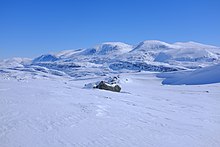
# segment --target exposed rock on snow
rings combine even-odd
[[[120,92],[121,91],[121,87],[119,85],[115,84],[109,84],[103,81],[101,81],[98,85],[93,88],[96,88],[106,90],[112,91],[115,92]]]
[[[120,92],[121,91],[121,87],[117,84],[121,81],[119,79],[119,75],[116,75],[118,76],[110,77],[107,78],[103,81],[101,81],[89,83],[84,85],[84,88],[87,89],[96,88],[106,90],[117,92]]]

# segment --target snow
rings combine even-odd
[[[186,61],[202,61],[211,62],[215,60],[218,60],[218,55],[215,54],[205,49],[190,49],[180,48],[182,49],[178,49],[170,50],[165,52],[161,52],[156,56],[155,61],[164,62],[166,62],[170,60],[181,61],[185,62]]]
[[[104,43],[100,45],[96,46],[97,50],[98,50],[98,54],[104,54],[108,53],[112,51],[118,51],[120,53],[124,53],[128,52],[132,50],[132,46],[121,42],[107,42],[105,43]]]
[[[197,48],[208,49],[206,48],[210,49],[212,48],[213,49],[218,49],[220,48],[215,46],[209,45],[207,45],[192,41],[188,41],[190,42],[177,42],[173,44],[179,46],[182,48]]]
[[[101,55],[118,54],[122,54],[128,52],[132,50],[132,46],[121,42],[107,42],[96,46],[93,48],[86,49],[80,53],[78,54],[81,55]]]
[[[76,54],[82,51],[84,49],[74,49],[72,50],[67,50],[61,51],[57,53],[56,52],[56,57],[61,58],[61,59],[64,58],[70,58]]]
[[[63,146],[70,147],[76,146],[81,147],[93,146],[98,147],[108,146],[113,147],[117,146],[124,147],[146,146],[155,147],[161,146],[166,147],[205,147],[209,146],[216,147],[220,147],[220,112],[219,108],[220,102],[220,80],[219,76],[220,70],[220,48],[193,42],[180,42],[171,44],[155,40],[142,41],[137,45],[130,45],[119,42],[106,42],[91,48],[72,50],[67,50],[54,54],[46,54],[34,59],[18,58],[0,60],[0,147],[18,147],[22,146],[41,147],[46,147],[50,146],[57,147]],[[96,89],[91,88],[101,81],[106,81],[112,84],[118,84],[122,88],[121,92],[114,92]]]
[[[186,69],[192,69],[209,66],[215,64],[220,63],[220,48],[208,45],[192,42],[175,43],[171,44],[160,41],[154,40],[148,40],[142,42],[137,45],[130,45],[120,42],[106,42],[95,46],[95,47],[83,49],[62,51],[58,53],[54,54],[43,55],[34,59],[32,63],[28,66],[34,65],[43,66],[48,68],[57,66],[56,70],[60,70],[63,65],[84,64],[88,64],[92,63],[97,65],[87,70],[85,67],[84,71],[87,73],[90,73],[90,71],[97,71],[97,67],[102,71],[108,70],[108,72],[112,70],[118,71],[119,70],[135,70],[158,71],[170,71]],[[75,69],[72,68],[71,71],[64,71],[62,67],[62,71],[72,76],[72,71],[75,72]]]
[[[45,54],[47,55],[43,55],[34,59],[33,62],[33,63],[42,62],[55,61],[59,60],[58,59],[56,56],[49,54]]]
[[[25,58],[20,58],[17,57],[9,59],[0,60],[0,67],[3,68],[11,68],[18,67],[22,67],[26,64],[30,64],[31,63],[31,59]]]
[[[162,73],[157,76],[165,79],[162,83],[164,84],[179,85],[183,84],[190,85],[209,84],[214,83],[219,83],[220,81],[220,75],[219,77],[220,71],[220,64],[217,65],[208,67],[207,67],[200,69],[199,69],[192,71],[179,72],[169,73]]]
[[[133,51],[143,51],[141,52],[151,51],[164,50],[169,49],[175,47],[172,45],[161,41],[155,40],[148,40],[144,41],[140,43],[135,47]]]
[[[155,73],[142,72],[140,73],[125,73],[120,75],[120,83],[123,91],[119,93],[94,89],[86,89],[82,88],[84,84],[94,81],[100,80],[104,77],[78,80],[72,80],[68,78],[60,77],[46,79],[42,78],[19,81],[15,79],[4,79],[3,75],[0,76],[0,146],[9,147],[29,146],[33,147],[37,146],[46,147],[51,146],[56,147],[65,146],[70,147],[75,146],[79,147],[92,146],[100,147],[107,146],[127,146],[151,146],[176,147],[195,146],[204,147],[208,146],[217,147],[220,145],[220,113],[219,108],[220,102],[219,98],[220,94],[219,90],[220,84],[216,84],[192,86],[175,86],[161,85],[161,79],[157,78]]]

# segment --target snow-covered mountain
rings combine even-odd
[[[43,55],[36,58],[32,61],[32,63],[43,62],[51,62],[49,61],[53,62],[58,60],[59,59],[55,56],[50,54],[45,54],[47,55]]]
[[[118,42],[105,42],[107,43],[103,43],[92,48],[86,49],[82,51],[82,52],[78,54],[81,55],[119,55],[125,53],[126,53],[132,50],[133,47],[130,45],[124,43]]]
[[[169,44],[161,41],[155,40],[147,40],[145,41],[144,41],[138,44],[132,51],[133,52],[142,52],[144,53],[149,51],[153,51],[155,52],[167,50],[173,48],[175,48],[175,45]]]

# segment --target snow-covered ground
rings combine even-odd
[[[94,47],[83,49],[62,51],[58,53],[42,55],[33,59],[21,58],[6,59],[0,61],[0,147],[121,147],[220,147],[220,108],[220,47],[211,46],[193,42],[179,42],[171,44],[155,40],[142,41],[137,45],[130,45],[119,42],[111,42],[103,43]],[[95,89],[91,88],[93,84],[103,80],[109,80],[115,76],[120,78],[116,80],[122,89],[121,93]]]
[[[119,93],[95,89],[84,89],[84,84],[97,81],[103,79],[103,77],[86,78],[74,79],[63,76],[48,77],[44,76],[33,78],[18,79],[13,77],[5,76],[8,74],[2,71],[0,77],[0,146],[5,147],[97,147],[178,147],[220,147],[220,83],[204,85],[161,85],[162,79],[156,77],[157,73],[148,72],[132,73],[120,73],[120,84],[123,91]]]
[[[194,70],[182,71],[167,73],[161,73],[157,75],[157,76],[161,78],[165,78],[165,80],[161,83],[165,84],[176,85],[184,85],[182,84],[191,85],[209,84],[214,83],[220,83],[220,64],[217,64],[217,65],[206,67],[200,69]]]

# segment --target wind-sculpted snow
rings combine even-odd
[[[155,73],[144,72],[138,73],[124,73],[120,74],[120,84],[122,88],[120,93],[95,89],[82,88],[85,84],[103,80],[107,77],[100,76],[91,78],[85,77],[81,79],[74,79],[62,76],[55,76],[43,73],[46,77],[37,77],[40,75],[35,75],[35,79],[26,79],[27,73],[23,71],[19,72],[15,71],[18,74],[22,72],[22,78],[18,79],[7,77],[3,74],[0,74],[0,146],[3,147],[149,147],[220,147],[220,121],[219,100],[220,94],[219,90],[220,84],[200,85],[190,85],[184,86],[174,85],[170,86],[166,85],[161,85],[161,79],[155,77]]]
[[[163,78],[165,78],[162,83],[164,84],[177,85],[184,85],[182,84],[189,85],[197,85],[206,84],[219,83],[220,81],[220,64],[217,65],[203,68],[191,71],[185,71],[169,73],[162,73],[158,74],[158,77]]]

